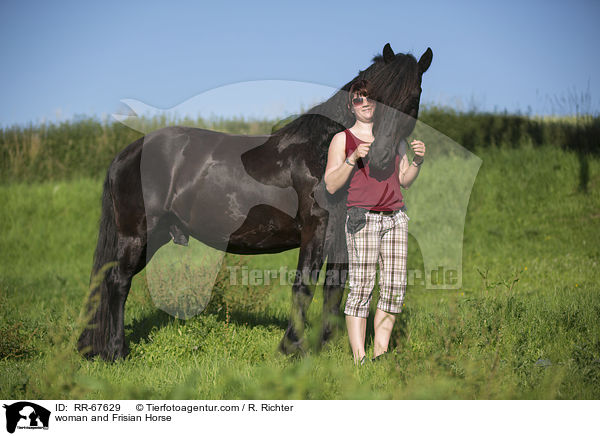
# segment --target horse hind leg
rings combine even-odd
[[[113,360],[126,357],[129,351],[125,338],[124,327],[125,304],[130,290],[133,277],[144,268],[159,248],[169,241],[164,228],[157,227],[150,232],[149,237],[139,236],[119,237],[118,261],[117,267],[113,270],[114,274],[110,282],[113,286],[114,292],[108,294],[107,304],[109,315],[107,322],[107,339],[105,347],[101,355],[105,360]]]
[[[130,287],[132,277],[146,265],[146,242],[145,225],[134,226],[140,230],[126,237],[117,226],[108,176],[105,180],[99,233],[90,282],[91,292],[86,305],[85,325],[77,343],[79,351],[87,357],[100,356],[109,360],[126,356],[124,332],[124,306]],[[134,220],[139,223],[144,223],[144,216],[138,213]]]
[[[125,237],[119,239],[119,258],[117,267],[114,271],[113,283],[114,287],[114,292],[110,293],[107,301],[109,312],[107,343],[102,357],[108,360],[113,360],[119,358],[124,358],[128,353],[128,348],[125,341],[124,324],[125,303],[131,287],[132,278],[145,266],[146,262],[145,254],[146,246],[142,237]]]
[[[88,310],[91,318],[88,325],[80,337],[78,345],[79,350],[89,357],[98,355],[107,360],[112,360],[125,357],[128,352],[125,342],[124,327],[124,315],[125,303],[130,289],[133,276],[145,266],[145,243],[141,237],[119,237],[117,243],[117,256],[113,266],[109,268],[104,277],[95,277],[99,280],[102,280],[97,288],[93,290],[88,303]],[[104,271],[96,271],[96,275],[101,275]]]

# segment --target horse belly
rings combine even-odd
[[[297,195],[293,188],[281,188],[260,183],[249,176],[241,165],[232,165],[232,161],[226,162],[215,162],[205,171],[202,178],[196,183],[194,188],[187,190],[187,195],[181,195],[172,205],[174,212],[183,219],[193,237],[217,249],[242,254],[279,252],[300,246],[300,231],[296,220],[298,204]]]

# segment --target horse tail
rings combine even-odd
[[[110,331],[110,309],[109,300],[110,296],[109,283],[112,279],[113,271],[118,255],[118,236],[109,173],[109,169],[103,184],[102,207],[98,238],[90,281],[90,291],[85,310],[85,327],[78,340],[78,350],[86,356],[90,357],[100,354],[106,347]]]

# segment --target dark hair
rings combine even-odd
[[[348,104],[352,107],[352,99],[354,94],[356,93],[360,96],[364,96],[366,97],[370,96],[370,84],[367,80],[363,79],[359,79],[352,84],[349,91],[348,96]]]

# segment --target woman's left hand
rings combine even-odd
[[[415,159],[414,157],[413,161],[420,162],[424,160],[424,156],[426,151],[426,147],[424,143],[422,141],[418,140],[413,140],[410,144],[415,154]]]

